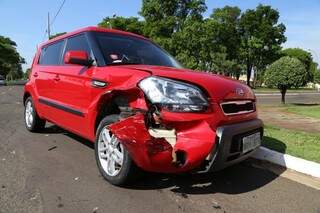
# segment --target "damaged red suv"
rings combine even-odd
[[[115,185],[122,185],[133,179],[141,170],[161,173],[202,172],[211,172],[239,162],[250,156],[260,144],[263,133],[263,124],[257,117],[255,95],[249,87],[229,78],[185,69],[169,54],[151,41],[141,36],[121,31],[95,27],[88,27],[55,38],[41,45],[35,55],[29,80],[25,87],[23,100],[25,107],[25,126],[31,132],[41,131],[47,121],[83,137],[95,143],[95,153],[98,169],[106,180]]]

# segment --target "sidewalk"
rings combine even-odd
[[[300,183],[316,189],[320,191],[320,164],[292,156],[285,154],[279,153],[268,149],[264,147],[261,147],[254,153],[253,158],[258,160],[252,165],[261,168],[266,169],[278,175]]]

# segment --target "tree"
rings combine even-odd
[[[185,20],[182,28],[173,34],[172,39],[172,47],[179,61],[189,68],[194,69],[211,71],[229,76],[234,76],[239,78],[241,69],[237,60],[237,51],[239,48],[239,37],[237,33],[237,24],[240,13],[240,9],[236,7],[228,7],[219,9],[215,9],[211,17],[203,20],[190,17]]]
[[[316,69],[315,73],[314,74],[314,82],[318,84],[320,84],[320,69]]]
[[[210,70],[210,64],[208,63],[210,60],[210,53],[212,48],[209,44],[209,40],[206,22],[201,20],[195,20],[190,18],[185,21],[184,27],[179,31],[174,33],[171,40],[172,44],[171,46],[174,51],[176,58],[183,64],[187,67],[191,69],[200,70]]]
[[[62,35],[66,34],[66,32],[60,32],[62,33],[57,33],[52,35],[51,34],[49,38],[50,40],[59,36]]]
[[[307,77],[307,72],[303,63],[299,60],[291,57],[285,56],[276,61],[269,66],[266,71],[265,76],[265,82],[268,87],[275,87],[279,89],[282,95],[282,99],[281,100],[284,105],[285,102],[285,97],[287,89],[289,89],[293,87],[297,88],[305,85],[305,80]]]
[[[32,71],[31,68],[27,68],[25,73],[24,74],[23,78],[24,76],[24,79],[28,79],[31,72]]]
[[[141,14],[149,24],[154,23],[158,23],[162,21],[162,20],[167,21],[171,23],[171,25],[167,26],[169,34],[180,30],[183,25],[185,20],[189,17],[193,19],[198,20],[202,19],[202,13],[206,12],[207,6],[206,8],[205,0],[168,0],[164,1],[160,0],[143,0],[142,4],[142,8],[140,12],[140,16]]]
[[[187,67],[191,69],[198,70],[202,70],[213,71],[221,73],[229,76],[232,75],[232,71],[235,68],[236,62],[231,60],[227,58],[228,55],[226,51],[226,47],[217,42],[214,41],[217,31],[215,25],[216,23],[209,19],[203,20],[195,20],[189,17],[185,22],[184,27],[180,31],[173,33],[172,40],[172,46],[176,53],[176,58],[181,62]]]
[[[122,17],[116,16],[118,17],[107,17],[102,20],[103,21],[99,23],[98,26],[107,28],[111,28],[109,27],[116,29],[130,32],[142,35],[144,34],[144,26],[145,22],[144,21],[140,21],[137,17],[131,17],[125,18],[127,17]]]
[[[318,69],[317,70],[318,66],[318,63],[313,61],[310,66],[309,73],[308,73],[310,77],[311,75],[311,79],[309,79],[310,81],[308,82],[312,82],[315,83],[315,79]]]
[[[240,18],[241,10],[237,7],[226,6],[222,8],[217,8],[213,10],[213,12],[210,17],[210,21],[213,22],[211,30],[215,30],[216,32],[213,38],[215,41],[226,48],[225,50],[227,55],[227,59],[232,60],[238,60],[238,54],[240,46],[240,37],[238,27]]]
[[[7,74],[6,78],[9,82],[10,81],[22,78],[23,77],[23,73],[22,69],[21,64],[14,64],[16,65],[12,65],[10,70]]]
[[[135,17],[107,17],[103,19],[99,26],[113,28],[132,32],[146,36],[162,47],[184,64],[187,68],[210,71],[239,78],[241,73],[246,69],[249,81],[252,68],[259,71],[257,76],[262,79],[266,66],[277,60],[280,56],[281,45],[286,39],[284,35],[285,28],[283,24],[278,24],[279,15],[278,11],[268,6],[259,5],[255,10],[248,10],[242,13],[238,7],[232,7],[228,6],[214,9],[209,17],[204,19],[203,14],[207,8],[204,0],[143,0],[141,10],[139,14],[145,19],[142,20]]]
[[[143,16],[146,22],[144,33],[146,35],[172,54],[176,55],[175,49],[172,46],[172,42],[171,38],[173,33],[181,31],[184,26],[187,19],[198,20],[202,20],[202,13],[206,11],[207,8],[205,4],[205,0],[165,0],[167,1],[159,0],[143,0],[140,15]]]
[[[308,73],[308,75],[306,79],[307,82],[305,83],[311,82],[313,81],[313,77],[314,69],[317,68],[313,66],[313,60],[312,55],[311,53],[299,48],[289,48],[281,51],[284,57],[285,56],[293,57],[298,59],[304,64],[306,69]]]
[[[241,10],[237,7],[226,6],[222,8],[218,8],[214,9],[208,21],[209,26],[207,30],[207,34],[212,39],[207,43],[214,47],[211,50],[209,59],[213,62],[211,69],[213,69],[219,73],[228,76],[232,76],[239,79],[241,72],[242,66],[241,61],[239,57],[240,41],[239,25]]]
[[[252,69],[254,66],[256,71],[260,71],[266,68],[266,66],[274,61],[280,57],[281,44],[285,42],[286,38],[284,34],[285,30],[285,27],[282,23],[278,25],[279,12],[269,6],[266,6],[259,4],[255,10],[249,9],[245,11],[242,15],[239,22],[239,28],[241,40],[240,45],[240,55],[244,64],[246,65],[247,77],[247,84],[250,85],[250,78]]]
[[[24,59],[20,56],[16,49],[16,43],[9,38],[2,36],[0,36],[0,75],[1,75],[7,78],[8,77],[11,79],[21,78],[22,76],[22,72],[21,63],[25,63]]]

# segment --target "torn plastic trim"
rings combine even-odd
[[[160,129],[149,128],[151,129],[148,130],[150,135],[156,138],[165,138],[173,148],[176,143],[176,133],[174,129],[170,130]]]
[[[175,129],[169,130],[164,129],[160,129],[150,128],[148,131],[151,136],[155,138],[164,138],[174,149],[174,147],[176,143],[176,133]],[[177,162],[177,155],[173,148],[172,150],[172,158],[173,158],[172,162],[175,163]]]
[[[216,131],[216,144],[217,145],[213,146],[212,150],[208,155],[206,158],[207,161],[214,161],[215,157],[216,159],[217,152],[221,142],[222,133],[222,129],[221,128],[217,128]]]

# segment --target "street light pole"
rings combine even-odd
[[[49,41],[51,33],[50,30],[50,15],[48,11],[47,22],[47,28],[48,38]]]

